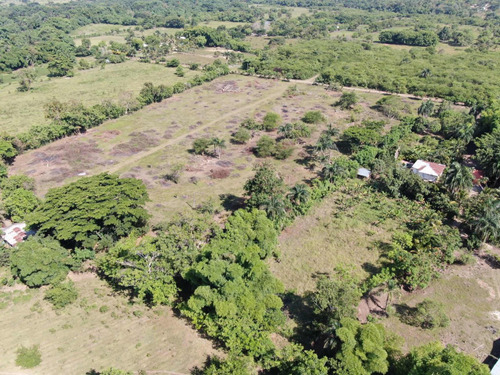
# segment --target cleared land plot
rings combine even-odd
[[[90,175],[106,171],[129,177],[140,178],[145,182],[152,200],[149,207],[156,221],[167,218],[178,212],[185,211],[209,198],[219,199],[219,194],[231,194],[241,196],[244,183],[253,173],[252,169],[256,162],[262,161],[254,156],[252,150],[263,132],[257,132],[247,145],[230,144],[230,137],[244,119],[250,117],[261,119],[268,110],[280,113],[286,122],[298,121],[307,110],[320,110],[327,116],[328,120],[341,130],[352,124],[350,114],[330,106],[341,94],[337,92],[327,92],[322,87],[299,84],[299,95],[291,97],[285,94],[292,84],[283,82],[233,75],[220,78],[211,83],[192,89],[130,115],[107,123],[84,134],[67,138],[19,156],[11,169],[11,174],[24,173],[36,178],[39,193],[43,195],[49,188],[76,179],[79,173]],[[302,145],[297,145],[294,155],[285,161],[272,161],[284,175],[286,183],[290,185],[315,175],[304,164],[305,153],[304,148],[308,143],[314,143],[325,124],[317,126],[313,136]],[[190,151],[193,140],[199,137],[218,137],[226,140],[226,146],[220,158],[193,155]],[[358,120],[365,118],[381,118],[380,114],[369,108],[376,94],[363,94],[361,114],[357,115]],[[178,184],[168,181],[165,177],[176,165],[183,165],[184,171]],[[277,132],[270,132],[271,137],[278,137]]]
[[[483,361],[492,352],[493,342],[498,339],[498,333],[500,329],[500,278],[498,269],[494,269],[482,259],[478,259],[477,264],[470,266],[453,266],[439,279],[433,282],[427,289],[403,295],[395,303],[397,307],[405,304],[412,307],[426,298],[440,302],[444,305],[444,310],[451,322],[448,327],[431,330],[425,330],[403,324],[396,315],[388,319],[382,319],[384,325],[404,338],[406,349],[428,342],[440,340],[445,344],[452,344]]]
[[[215,353],[210,341],[203,339],[184,321],[175,316],[168,307],[159,307],[151,310],[144,306],[129,303],[128,298],[116,294],[106,283],[90,273],[72,275],[80,295],[77,301],[60,312],[55,312],[47,301],[43,301],[43,289],[8,291],[6,287],[0,289],[0,350],[2,357],[0,364],[0,373],[33,374],[84,374],[91,369],[100,370],[111,366],[132,371],[142,370],[186,374],[195,366],[201,365],[207,356]],[[21,346],[40,345],[42,360],[40,365],[30,370],[23,370],[15,365],[16,349]]]
[[[38,81],[34,83],[33,88],[30,92],[19,92],[15,82],[0,88],[0,131],[15,134],[28,129],[32,126],[48,123],[44,116],[44,105],[54,99],[65,102],[73,100],[88,105],[96,104],[106,100],[119,101],[122,94],[129,92],[136,96],[145,82],[161,83],[171,85],[177,82],[185,82],[195,75],[195,72],[187,70],[185,77],[180,78],[175,75],[175,68],[167,68],[161,65],[141,63],[137,61],[130,60],[120,64],[107,64],[105,69],[97,68],[81,71],[76,71],[75,76],[71,78],[54,78],[40,77]]]

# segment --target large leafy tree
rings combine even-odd
[[[258,208],[266,204],[270,199],[272,197],[278,198],[284,195],[286,188],[282,178],[277,173],[275,169],[268,163],[259,164],[255,169],[255,176],[247,181],[244,186],[245,191],[249,199],[247,203],[249,207],[253,207]]]
[[[395,363],[393,374],[398,375],[428,375],[441,374],[458,375],[462,374],[475,375],[488,375],[490,372],[487,366],[477,361],[474,357],[458,352],[454,347],[450,346],[444,347],[440,342],[434,342],[415,348],[408,354]]]
[[[67,245],[74,246],[91,246],[105,236],[115,240],[128,234],[135,228],[143,228],[146,224],[149,216],[144,206],[149,197],[142,181],[130,178],[120,178],[115,175],[104,174],[83,178],[65,186],[49,190],[43,203],[28,218],[28,224],[40,233],[46,235],[50,235]]]
[[[500,130],[496,130],[492,133],[486,134],[476,140],[475,142],[477,146],[476,158],[489,177],[492,184],[495,185],[499,183],[500,179]]]
[[[59,242],[53,239],[34,236],[21,243],[11,251],[10,260],[12,273],[27,285],[31,287],[37,287],[63,280],[74,263],[67,250],[62,247]]]
[[[387,373],[389,366],[388,357],[388,353],[386,349],[386,338],[385,331],[382,325],[378,324],[370,323],[363,325],[357,320],[349,318],[345,318],[341,320],[341,327],[336,330],[336,333],[340,342],[340,349],[336,356],[337,362],[335,366],[339,375],[359,375],[382,374]]]
[[[5,210],[7,216],[11,218],[12,221],[18,222],[23,221],[27,214],[32,212],[36,209],[39,204],[39,199],[35,196],[33,192],[20,188],[22,189],[17,189],[10,193],[7,198],[3,199],[3,207]]]

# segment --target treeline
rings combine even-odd
[[[145,12],[142,2],[135,0],[129,0],[118,3],[112,1],[102,0],[97,2],[75,2],[71,3],[42,5],[36,4],[0,7],[0,21],[2,25],[2,31],[0,35],[0,71],[9,71],[29,66],[38,63],[45,63],[57,58],[74,58],[75,52],[75,45],[69,33],[79,27],[94,23],[116,24],[125,26],[136,25],[146,28],[161,27],[169,27],[182,28],[188,25],[196,25],[199,21],[210,20],[222,20],[242,22],[251,22],[264,15],[263,11],[255,7],[250,7],[243,3],[236,3],[226,0],[197,2],[197,1],[172,2],[166,7],[161,1],[150,1]]]
[[[403,45],[418,46],[428,47],[429,46],[436,46],[439,41],[438,35],[434,32],[430,31],[415,31],[411,30],[397,31],[392,31],[382,31],[379,35],[379,41],[382,43],[399,44]]]
[[[194,77],[186,83],[177,83],[173,86],[155,85],[149,82],[145,83],[137,98],[130,97],[123,104],[118,104],[108,101],[88,107],[81,104],[67,103],[56,101],[48,103],[46,107],[46,115],[52,122],[51,124],[34,126],[27,131],[14,136],[4,136],[0,141],[0,155],[5,162],[11,162],[16,155],[30,149],[35,149],[61,138],[85,131],[101,124],[108,119],[114,119],[138,110],[145,106],[155,102],[159,102],[192,87],[201,85],[205,82],[211,81],[220,76],[229,74],[229,67],[217,59],[213,64],[203,66],[203,73]]]
[[[492,51],[487,53],[473,52],[466,52],[450,55],[438,54],[433,48],[404,51],[364,42],[351,42],[332,40],[312,40],[305,42],[299,42],[292,45],[281,46],[273,50],[260,52],[257,58],[247,58],[242,65],[243,70],[266,77],[308,79],[319,73],[317,82],[326,84],[362,87],[392,92],[444,98],[454,102],[480,101],[485,102],[488,98],[497,96],[500,91],[500,82],[493,73],[499,66],[498,52]]]

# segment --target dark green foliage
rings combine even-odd
[[[443,182],[447,189],[454,195],[456,195],[461,192],[465,192],[472,188],[474,176],[473,178],[472,172],[470,168],[457,162],[453,162],[452,164],[448,166],[444,173]]]
[[[330,326],[338,323],[344,318],[356,318],[357,310],[357,306],[361,297],[360,280],[356,279],[348,269],[338,268],[334,274],[330,277],[324,276],[320,277],[316,284],[316,290],[310,296],[311,306],[317,316],[317,320],[326,326]]]
[[[435,32],[423,30],[423,31],[404,30],[402,31],[392,31],[384,31],[379,34],[379,39],[381,43],[388,43],[405,45],[420,46],[434,46],[438,44],[439,38]]]
[[[255,366],[250,358],[232,355],[225,359],[221,359],[217,357],[213,357],[208,359],[203,369],[194,371],[194,375],[232,375],[236,374],[241,375],[251,375],[256,373]]]
[[[405,105],[402,100],[399,96],[392,95],[390,96],[386,96],[380,99],[376,102],[376,106],[377,110],[384,114],[386,116],[390,118],[401,119],[403,112],[409,113],[409,109],[408,105]]]
[[[350,178],[355,178],[357,170],[359,166],[357,162],[348,158],[344,156],[340,156],[332,161],[332,162],[324,166],[321,172],[321,176],[325,179],[331,182],[335,182],[344,180]]]
[[[297,344],[290,344],[277,352],[275,361],[279,363],[271,369],[272,373],[280,375],[328,375],[327,357],[320,358],[311,350],[306,350],[301,346]]]
[[[48,290],[45,293],[44,299],[48,300],[52,304],[55,309],[61,309],[70,304],[74,302],[78,297],[78,292],[74,285],[73,281],[69,281],[54,285]]]
[[[154,86],[154,84],[150,82],[146,82],[141,90],[138,98],[140,102],[144,105],[148,105],[156,102],[160,102],[164,99],[171,97],[173,94],[172,88],[162,85]]]
[[[250,132],[246,129],[244,127],[240,127],[233,135],[233,141],[240,144],[244,144],[250,140],[251,136]]]
[[[268,157],[273,155],[276,151],[276,143],[274,139],[266,135],[263,135],[259,140],[256,145],[255,151],[257,156],[260,157]]]
[[[479,195],[471,198],[465,205],[464,217],[467,229],[471,235],[472,247],[475,248],[482,242],[500,243],[500,196],[497,189],[487,189]],[[477,239],[479,243],[474,243]]]
[[[269,163],[264,163],[255,167],[255,176],[247,181],[244,186],[245,192],[249,199],[247,202],[248,207],[258,208],[266,203],[272,197],[281,197],[285,194],[286,187],[281,176],[279,176],[274,168]]]
[[[302,118],[302,121],[308,124],[315,124],[323,122],[326,120],[325,116],[319,111],[307,111]]]
[[[53,77],[60,77],[67,76],[72,77],[74,74],[74,67],[75,63],[74,59],[70,56],[64,55],[59,55],[54,58],[48,65],[49,75]]]
[[[340,349],[336,356],[337,362],[335,368],[338,375],[359,375],[382,374],[387,373],[389,365],[388,358],[388,353],[386,349],[386,335],[383,326],[379,324],[369,323],[362,325],[356,320],[349,318],[345,318],[341,320],[341,327],[336,330],[336,334],[340,342]]]
[[[281,311],[282,302],[276,294],[283,292],[283,285],[271,275],[260,255],[267,252],[248,236],[233,233],[237,229],[233,226],[227,233],[215,238],[206,246],[201,260],[187,273],[186,278],[194,289],[194,293],[181,308],[183,314],[190,318],[195,326],[202,329],[209,335],[218,339],[235,354],[243,353],[256,357],[261,357],[269,353],[273,346],[268,335],[284,322],[284,317]],[[267,226],[272,227],[271,221],[267,221]]]
[[[11,160],[17,155],[17,151],[14,147],[11,141],[4,139],[0,139],[0,158],[7,162]]]
[[[22,282],[31,287],[38,287],[63,280],[66,276],[70,268],[74,266],[74,262],[70,257],[69,252],[60,245],[56,240],[49,238],[44,238],[39,236],[35,236],[29,238],[13,249],[10,255],[10,261],[12,274],[18,277]]]
[[[132,294],[150,305],[165,304],[171,304],[177,296],[178,288],[177,282],[194,262],[199,255],[201,247],[207,242],[215,229],[213,223],[205,217],[180,217],[166,223],[157,226],[158,233],[156,237],[147,236],[140,238],[133,236],[123,239],[108,250],[106,254],[98,260],[98,265],[101,271],[116,285],[130,290]]]
[[[21,188],[13,191],[9,193],[7,197],[3,199],[3,207],[8,218],[15,222],[19,222],[24,221],[25,217],[30,213],[34,211],[39,205],[40,201],[34,194],[32,191],[26,190]]]
[[[340,98],[335,104],[335,105],[340,107],[341,109],[346,110],[352,109],[355,104],[357,104],[358,100],[359,100],[355,92],[353,91],[345,91],[347,92],[343,92]]]
[[[292,154],[294,150],[294,145],[293,141],[283,139],[276,143],[275,149],[273,154],[275,158],[279,160],[283,160],[289,158]]]
[[[199,138],[194,141],[193,142],[193,150],[195,154],[206,155],[210,146],[212,145],[212,140],[207,138]]]
[[[115,240],[128,234],[134,229],[141,230],[146,224],[149,216],[144,206],[149,197],[142,181],[130,178],[122,178],[104,173],[96,176],[82,178],[65,186],[49,190],[40,206],[27,219],[29,225],[40,233],[46,235],[50,235],[70,246],[86,246],[90,247],[99,242],[103,236],[108,236]]]
[[[410,231],[406,233],[397,233],[393,236],[392,245],[392,250],[386,255],[390,262],[389,267],[395,275],[401,285],[410,290],[426,287],[432,279],[438,276],[439,272],[449,264],[453,263],[454,259],[454,254],[460,247],[462,243],[458,230],[442,224],[440,218],[435,214],[429,211],[429,214],[408,224]]]
[[[267,131],[271,131],[278,128],[282,121],[281,117],[279,114],[272,112],[267,112],[263,119],[262,125],[263,129]]]
[[[397,361],[392,372],[395,375],[422,375],[449,374],[488,375],[490,372],[488,366],[481,364],[478,360],[471,356],[459,352],[451,345],[444,347],[440,342],[434,342],[415,348],[408,354]]]
[[[296,140],[300,138],[306,138],[310,137],[312,131],[310,127],[302,122],[297,122],[293,123],[288,123],[281,125],[278,129],[278,133],[284,138],[289,139]]]
[[[425,299],[416,305],[415,309],[409,310],[408,315],[403,317],[404,322],[408,324],[426,329],[430,329],[442,327],[445,327],[449,325],[449,320],[444,311],[443,310],[443,305],[430,299]]]
[[[250,130],[261,130],[262,128],[262,124],[260,124],[253,119],[249,118],[248,118],[241,123],[241,126]]]
[[[475,142],[477,146],[476,157],[477,160],[486,173],[490,180],[491,185],[496,186],[500,181],[500,130],[496,129],[494,132],[486,134],[481,137],[476,139]]]
[[[372,146],[376,146],[382,141],[382,137],[381,132],[385,124],[383,121],[365,121],[360,125],[352,126],[345,130],[341,137],[342,141],[343,141],[346,148],[351,151],[355,151],[361,147],[367,145]]]
[[[38,345],[34,345],[30,348],[22,346],[17,349],[16,364],[17,366],[28,369],[33,368],[39,365],[42,361],[41,357],[41,353]]]

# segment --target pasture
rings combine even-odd
[[[98,104],[104,100],[109,100],[119,102],[122,96],[129,93],[136,97],[145,82],[161,83],[171,85],[177,82],[185,82],[197,73],[186,69],[185,77],[180,78],[176,76],[174,68],[167,68],[162,65],[141,63],[132,59],[120,64],[107,64],[104,69],[98,67],[87,70],[75,71],[75,77],[50,78],[42,74],[47,72],[40,67],[40,75],[29,92],[19,92],[17,81],[10,81],[0,85],[0,101],[2,105],[0,109],[0,131],[9,134],[15,134],[27,130],[32,126],[49,123],[45,118],[44,107],[47,103],[54,99],[65,102],[70,101],[76,101],[86,105]],[[189,61],[188,57],[183,61]]]
[[[0,337],[0,350],[2,357],[0,364],[0,373],[11,373],[32,375],[39,374],[84,374],[93,369],[98,371],[109,367],[124,368],[134,372],[141,370],[188,374],[193,367],[201,365],[207,356],[215,353],[211,342],[200,337],[196,331],[185,321],[176,317],[170,308],[164,306],[151,309],[136,303],[132,304],[126,296],[118,294],[111,289],[105,281],[101,280],[93,273],[70,274],[79,292],[79,298],[75,303],[60,311],[54,311],[49,303],[43,299],[43,289],[26,289],[21,285],[0,288],[0,329],[2,333]],[[34,369],[23,370],[15,365],[16,349],[22,345],[26,346],[39,345],[42,357],[42,363]]]

